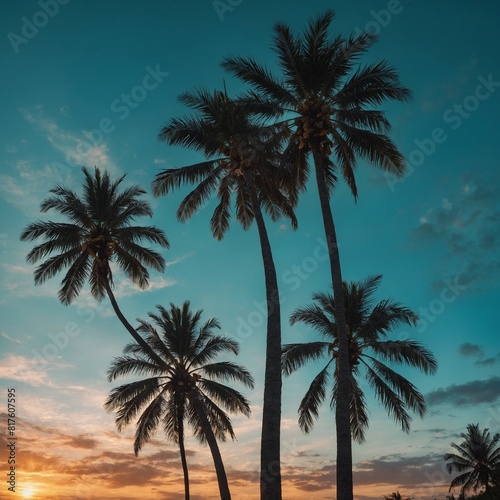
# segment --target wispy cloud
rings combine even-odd
[[[446,252],[443,260],[439,263],[440,271],[433,285],[440,290],[444,279],[456,278],[460,283],[467,287],[467,291],[475,291],[495,285],[500,277],[500,234],[497,229],[500,219],[500,179],[497,172],[487,172],[479,170],[470,171],[463,175],[454,191],[442,198],[440,205],[432,208],[420,216],[419,224],[412,232],[410,245],[415,247],[426,246],[437,243],[444,245]]]
[[[24,118],[38,131],[43,134],[52,146],[62,154],[68,167],[74,167],[85,166],[89,167],[98,166],[102,168],[106,168],[111,174],[118,174],[118,169],[114,162],[110,156],[107,144],[102,140],[96,140],[90,137],[86,131],[74,132],[63,129],[56,123],[54,119],[44,116],[43,106],[39,106],[34,112],[26,110],[22,110]]]
[[[3,379],[17,381],[25,383],[34,387],[45,386],[51,386],[54,384],[49,377],[49,371],[62,368],[69,366],[61,363],[51,362],[41,359],[30,358],[13,354],[8,354],[1,359],[0,368],[0,378]]]
[[[14,343],[21,343],[23,342],[19,339],[11,337],[8,333],[4,332],[1,332],[0,335],[10,341]]]
[[[465,342],[458,347],[458,353],[465,357],[475,358],[474,365],[481,367],[490,367],[500,362],[500,353],[497,353],[496,355],[485,358],[485,354],[484,350],[481,346],[467,342]]]
[[[168,279],[161,276],[154,278],[150,279],[147,287],[143,289],[129,280],[124,278],[115,284],[114,291],[116,297],[119,298],[127,297],[141,293],[152,292],[168,287],[172,286],[176,284],[176,280]]]

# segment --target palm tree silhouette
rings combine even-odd
[[[290,204],[278,187],[281,182],[278,177],[283,171],[277,167],[276,155],[282,140],[282,129],[271,127],[264,137],[259,124],[249,118],[249,113],[256,108],[250,104],[242,105],[228,97],[226,92],[199,91],[182,94],[180,100],[196,111],[196,116],[170,120],[161,131],[160,137],[170,144],[186,146],[203,153],[207,161],[184,167],[160,172],[153,181],[153,194],[162,195],[184,183],[197,185],[180,204],[177,214],[180,220],[187,220],[216,191],[219,202],[211,219],[211,228],[214,236],[220,241],[229,227],[230,210],[233,199],[237,219],[247,230],[255,218],[259,235],[264,268],[267,306],[267,327],[264,394],[261,445],[261,465],[262,475],[265,479],[264,488],[275,488],[281,486],[280,467],[280,441],[281,389],[282,385],[280,359],[281,347],[281,316],[277,277],[272,251],[262,211],[266,211],[274,221],[284,214],[291,220],[292,226],[296,228],[296,220]]]
[[[374,276],[360,283],[344,283],[344,294],[349,357],[351,373],[350,378],[351,391],[350,410],[351,431],[355,441],[363,443],[369,422],[365,396],[359,382],[361,378],[367,382],[377,398],[404,431],[409,432],[411,419],[406,409],[412,410],[422,417],[426,411],[425,400],[412,383],[388,366],[386,362],[411,365],[427,373],[434,373],[438,365],[433,355],[418,342],[411,340],[389,340],[386,335],[401,324],[416,324],[416,316],[411,310],[389,299],[383,300],[372,307],[373,295],[380,283],[382,276]],[[302,322],[318,331],[326,341],[283,345],[282,363],[285,374],[289,375],[310,361],[326,357],[327,363],[312,382],[300,404],[299,411],[299,425],[306,433],[310,432],[318,415],[320,405],[325,401],[327,384],[333,381],[330,404],[332,409],[338,404],[339,392],[338,375],[339,353],[338,330],[336,323],[337,302],[331,294],[318,293],[313,295],[314,304],[295,310],[291,317],[291,324]]]
[[[107,294],[116,314],[131,336],[147,350],[147,345],[126,319],[119,308],[112,290],[113,278],[111,263],[115,264],[134,284],[144,289],[149,283],[148,266],[162,273],[165,267],[165,260],[159,253],[140,244],[144,242],[151,242],[168,249],[169,243],[163,231],[153,226],[139,226],[131,224],[138,218],[153,215],[150,205],[139,197],[146,193],[141,187],[134,185],[120,190],[125,175],[112,182],[108,172],[95,168],[93,174],[84,167],[83,171],[85,178],[82,197],[68,187],[58,186],[50,190],[51,196],[41,203],[41,212],[54,211],[67,218],[69,222],[38,221],[28,225],[21,234],[21,241],[32,241],[40,238],[44,240],[27,254],[27,262],[34,263],[46,258],[36,269],[34,275],[36,286],[66,269],[59,293],[59,300],[67,306],[78,296],[84,284],[88,280],[93,297],[99,301]]]
[[[388,496],[384,496],[384,500],[409,500],[413,500],[413,497],[408,497],[405,499],[402,496],[399,492],[395,492],[391,493],[392,494]]]
[[[330,197],[339,175],[346,181],[356,199],[357,188],[354,174],[357,158],[362,158],[392,174],[402,175],[406,169],[404,159],[387,135],[390,125],[384,113],[375,107],[386,100],[404,101],[409,98],[410,92],[400,84],[396,71],[385,62],[359,67],[359,58],[375,43],[376,37],[366,33],[346,37],[341,35],[330,39],[328,31],[335,14],[330,9],[310,22],[302,36],[295,36],[287,25],[279,23],[274,26],[273,49],[277,55],[282,77],[278,78],[253,58],[229,57],[224,60],[223,67],[252,87],[247,96],[249,102],[262,103],[263,109],[269,109],[269,102],[274,102],[277,117],[285,115],[291,133],[289,143],[284,152],[284,164],[288,170],[288,189],[293,203],[297,202],[298,194],[305,189],[309,173],[308,155],[312,156],[326,239],[328,246],[333,291],[339,305],[336,312],[337,316],[339,351],[339,396],[336,407],[337,454],[337,492],[339,500],[353,500],[352,475],[352,448],[349,418],[350,384],[350,370],[348,362],[348,342],[344,318],[342,277],[336,232],[330,205]],[[265,499],[277,500],[281,498],[277,491]]]
[[[493,486],[500,487],[500,476],[498,472],[500,469],[500,448],[498,445],[500,441],[500,434],[496,433],[491,437],[489,429],[479,430],[479,424],[468,424],[466,433],[462,433],[463,442],[458,445],[452,442],[451,446],[459,453],[447,453],[443,459],[449,462],[445,465],[449,474],[456,472],[460,474],[453,479],[450,486],[449,491],[451,491],[454,487],[461,486],[461,493],[464,497],[468,491],[473,490],[475,493],[479,488],[484,487],[487,495]]]
[[[108,371],[109,382],[131,374],[141,375],[140,380],[122,385],[112,390],[105,404],[106,409],[116,411],[116,424],[120,431],[138,417],[135,436],[134,449],[136,456],[161,424],[168,439],[179,445],[184,476],[185,498],[189,500],[189,480],[184,441],[185,421],[191,426],[196,437],[203,443],[208,443],[212,454],[217,475],[221,499],[230,499],[228,483],[217,440],[225,441],[227,435],[234,439],[235,435],[227,411],[250,415],[249,403],[242,394],[221,382],[233,380],[253,389],[254,381],[249,372],[241,366],[228,361],[214,361],[220,353],[239,353],[239,344],[228,337],[213,334],[214,330],[220,328],[218,321],[212,318],[201,325],[202,310],[192,312],[187,301],[180,308],[170,303],[170,310],[158,305],[158,314],[149,314],[151,322],[140,320],[138,331],[142,333],[150,349],[144,350],[141,345],[133,343],[126,346],[123,356],[115,359]],[[151,355],[151,350],[163,361],[160,365]]]

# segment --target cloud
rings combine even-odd
[[[10,167],[10,173],[4,173],[0,174],[0,193],[5,201],[27,215],[39,215],[40,198],[40,194],[48,191],[50,182],[50,187],[58,177],[56,172],[51,166],[47,165],[40,168],[34,160],[27,160],[23,159],[13,163],[7,162]]]
[[[179,257],[171,261],[169,261],[165,263],[165,267],[168,267],[176,264],[196,254],[195,253],[194,251]]]
[[[443,261],[439,263],[440,271],[433,285],[436,290],[441,289],[443,280],[456,277],[460,283],[466,286],[468,291],[478,291],[495,285],[500,277],[500,234],[497,229],[500,222],[500,177],[497,171],[488,172],[477,169],[465,173],[459,180],[455,189],[442,198],[440,205],[432,208],[420,217],[419,224],[412,232],[409,243],[413,247],[426,246],[434,244],[444,245],[445,253]]]
[[[500,377],[490,377],[489,379],[472,381],[462,384],[453,384],[445,388],[441,388],[428,393],[425,398],[429,405],[450,404],[461,407],[467,406],[471,406],[483,403],[492,403],[500,399]]]
[[[433,481],[437,471],[441,471],[443,460],[443,455],[436,453],[430,453],[422,456],[409,457],[398,454],[371,459],[357,464],[356,468],[353,473],[355,483],[361,485],[388,484],[403,484],[408,488],[414,488]]]
[[[21,298],[34,296],[39,297],[57,297],[57,292],[59,285],[53,281],[40,286],[35,286],[32,275],[34,269],[29,266],[18,264],[12,264],[0,263],[0,269],[2,272],[1,289],[5,291],[4,297],[9,299],[14,298]],[[23,252],[19,251],[22,255]]]
[[[473,365],[480,367],[490,367],[494,365],[500,361],[500,352],[496,356],[492,356],[484,359],[484,351],[481,346],[465,342],[458,347],[458,352],[463,356],[468,357],[472,357],[477,358]]]
[[[484,355],[484,353],[482,349],[479,345],[472,344],[468,342],[465,342],[458,347],[458,351],[462,356],[469,357],[480,357]]]
[[[0,365],[0,379],[20,381],[32,386],[37,387],[44,385],[49,385],[50,381],[48,377],[48,370],[54,367],[54,363],[50,363],[44,360],[37,361],[22,356],[11,354],[4,356]],[[40,366],[40,362],[43,366],[43,370]],[[63,366],[59,364],[58,366]]]
[[[118,169],[114,162],[110,157],[107,144],[102,140],[97,140],[89,135],[88,131],[83,130],[78,133],[71,132],[63,129],[52,119],[45,117],[43,107],[38,107],[34,113],[26,110],[22,110],[25,120],[32,124],[35,129],[45,136],[50,144],[63,155],[67,168],[85,166],[89,167],[98,166],[102,168],[106,168],[111,174],[118,174]]]
[[[128,297],[140,293],[151,292],[175,285],[176,281],[172,279],[167,279],[161,276],[155,278],[151,278],[147,287],[143,289],[138,286],[131,281],[127,279],[123,279],[116,283],[114,288],[115,296],[118,298]]]
[[[102,426],[96,428],[95,433],[69,433],[60,430],[61,425],[55,426],[48,424],[34,423],[24,418],[17,418],[17,425],[22,432],[23,446],[22,451],[23,483],[28,484],[35,481],[41,492],[46,491],[47,495],[36,497],[46,500],[53,497],[79,499],[90,498],[113,499],[157,498],[182,499],[183,483],[179,452],[175,444],[167,444],[164,439],[159,443],[149,442],[146,448],[136,457],[132,449],[133,435],[128,435],[126,439],[116,433],[103,432]],[[197,461],[197,453],[190,449],[186,451],[191,474],[190,481],[192,485],[202,485],[198,490],[207,491],[208,495],[202,498],[216,498],[217,487],[215,481],[212,464],[206,465]],[[7,438],[0,435],[0,446],[5,447]],[[0,419],[6,420],[6,413],[0,413]]]
[[[10,341],[16,343],[22,343],[22,341],[16,338],[11,337],[8,333],[4,332],[1,332],[0,335]]]
[[[500,354],[499,352],[496,356],[483,359],[479,359],[475,361],[474,365],[481,367],[490,367],[500,362]]]

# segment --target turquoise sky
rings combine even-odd
[[[133,428],[119,435],[102,405],[112,385],[106,381],[106,370],[129,339],[105,300],[97,306],[86,289],[70,308],[59,304],[56,293],[62,275],[35,289],[30,265],[24,259],[31,246],[18,240],[27,223],[50,216],[39,212],[39,204],[57,183],[78,189],[82,179],[80,167],[96,165],[149,190],[158,170],[195,163],[199,155],[161,143],[156,137],[166,119],[187,113],[176,97],[185,89],[222,87],[224,80],[230,93],[237,94],[242,85],[224,74],[218,63],[227,55],[253,56],[273,68],[276,64],[270,46],[273,23],[283,21],[299,31],[311,17],[331,7],[337,12],[333,30],[344,33],[370,31],[381,36],[365,62],[386,59],[398,68],[402,80],[414,93],[410,103],[389,105],[385,108],[393,125],[391,136],[408,160],[408,174],[397,182],[361,161],[358,169],[359,199],[356,205],[344,185],[339,185],[332,200],[345,280],[360,280],[377,273],[385,276],[376,298],[393,297],[413,309],[421,318],[417,327],[393,332],[394,338],[412,337],[424,343],[440,361],[437,375],[426,376],[404,367],[400,370],[426,395],[429,411],[422,421],[416,416],[410,434],[403,433],[376,402],[370,399],[371,423],[364,446],[354,445],[356,499],[373,500],[397,490],[421,500],[444,497],[450,480],[441,459],[470,422],[500,433],[500,332],[498,319],[500,264],[500,192],[498,118],[500,110],[499,5],[495,2],[384,0],[287,2],[282,0],[159,1],[27,0],[3,3],[0,22],[2,74],[0,160],[0,383],[5,404],[7,388],[15,387],[20,442],[18,486],[25,498],[97,499],[136,498],[139,486],[144,499],[182,498],[181,472],[176,447],[166,444],[160,432],[136,459],[132,449]],[[172,247],[163,254],[168,263],[165,274],[152,274],[150,290],[140,291],[117,276],[116,295],[131,322],[162,305],[190,300],[192,307],[220,320],[223,331],[241,342],[239,362],[249,367],[257,380],[256,390],[246,393],[254,408],[251,418],[234,418],[238,442],[221,445],[236,499],[258,499],[258,470],[265,328],[263,273],[256,227],[244,232],[236,223],[221,243],[212,239],[208,223],[215,204],[210,202],[186,224],[177,223],[175,212],[187,189],[157,200],[147,195],[154,209],[153,223],[165,230]],[[296,209],[300,228],[294,232],[286,221],[268,225],[282,294],[284,343],[318,338],[301,325],[290,327],[287,320],[294,308],[309,303],[313,292],[329,290],[329,268],[324,256],[324,235],[313,185]],[[313,432],[305,437],[297,427],[297,407],[319,365],[306,368],[284,381],[283,408],[283,459],[284,498],[334,499],[335,444],[333,415],[326,405]],[[193,499],[217,498],[217,490],[208,451],[189,439]]]

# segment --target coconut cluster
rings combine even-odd
[[[311,142],[312,139],[319,139],[319,145],[322,153],[330,156],[332,143],[328,138],[328,134],[332,129],[331,115],[333,110],[329,104],[320,104],[310,101],[306,101],[303,105],[299,107],[297,111],[302,115],[295,119],[295,125],[297,126],[296,133],[299,143],[299,149],[302,149]]]
[[[226,147],[221,150],[222,155],[229,159],[225,162],[227,169],[236,175],[242,175],[243,173],[242,171],[245,166],[245,162],[242,158],[238,150]]]

